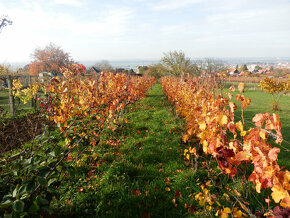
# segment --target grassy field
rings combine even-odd
[[[285,166],[289,171],[290,167],[290,163],[289,154],[284,147],[290,150],[290,96],[281,96],[280,100],[280,104],[281,110],[279,111],[273,111],[271,107],[272,99],[271,94],[266,93],[259,91],[251,90],[250,88],[258,84],[245,84],[245,91],[244,95],[251,98],[251,103],[248,107],[244,112],[244,117],[246,121],[246,127],[253,127],[252,119],[255,114],[269,112],[270,114],[275,113],[279,114],[282,125],[282,134],[285,141],[279,146],[281,150],[278,161],[281,166]],[[237,115],[236,120],[240,119],[241,115],[241,109],[235,98],[233,101],[237,103],[238,109],[236,113]],[[235,93],[238,94],[238,92],[236,89]],[[271,139],[272,142],[275,139]],[[271,144],[277,146],[273,143]]]

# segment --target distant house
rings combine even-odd
[[[258,74],[265,74],[265,70],[264,69],[260,69],[259,71],[258,69]]]
[[[236,69],[232,69],[229,73],[229,75],[233,76],[237,76],[241,73]]]
[[[274,75],[274,72],[268,71],[264,74],[270,75]]]
[[[254,70],[250,73],[254,74],[257,74],[259,71],[255,69],[256,70]]]
[[[139,73],[132,71],[134,72],[129,72],[129,75],[132,76],[137,76],[142,77],[144,75],[140,73]]]
[[[54,77],[54,75],[50,72],[42,72],[37,75],[41,78],[46,77]]]

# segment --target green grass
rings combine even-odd
[[[8,96],[8,90],[0,90],[0,106],[1,106],[6,109],[8,109],[8,105],[9,101]]]
[[[5,112],[8,112],[8,118],[9,116],[10,111],[9,104],[9,97],[8,90],[6,89],[4,90],[0,90],[0,107],[3,108]],[[33,110],[30,103],[24,104],[17,99],[15,99],[15,103],[16,115],[22,112],[28,112]],[[1,115],[0,113],[0,117],[1,119]]]
[[[251,90],[247,89],[248,84],[247,83],[244,95],[251,98],[251,104],[244,110],[244,114],[245,124],[247,128],[255,126],[251,122],[255,114],[269,112],[270,114],[275,113],[279,114],[282,125],[282,134],[285,141],[280,146],[273,143],[273,138],[270,139],[272,146],[280,147],[281,151],[278,157],[278,162],[280,166],[285,166],[289,171],[290,165],[289,152],[284,149],[283,147],[290,149],[290,96],[283,95],[280,99],[280,103],[281,111],[273,111],[271,107],[272,99],[271,94],[266,93],[259,91]],[[241,107],[236,99],[234,95],[233,100],[237,104],[238,108],[236,112],[237,117],[234,119],[238,120],[241,119]],[[238,91],[236,89],[235,94],[238,94]]]
[[[258,88],[259,83],[244,83],[245,85],[245,90],[260,90],[259,86]],[[225,88],[229,88],[232,84],[233,85],[237,87],[239,83],[240,82],[226,82],[225,87]]]

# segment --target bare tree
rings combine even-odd
[[[213,72],[219,72],[225,70],[225,66],[223,62],[220,60],[212,58],[205,58],[205,59],[200,61],[201,63],[202,69],[208,74],[212,73]]]
[[[196,75],[200,73],[200,71],[197,65],[190,60],[190,58],[187,58],[184,53],[185,52],[179,51],[171,51],[169,52],[164,54],[164,56],[161,60],[161,64],[165,67],[170,74],[176,76],[181,76],[181,80],[183,78],[185,74]]]
[[[104,72],[110,72],[114,69],[113,68],[110,63],[106,60],[103,60],[97,63],[93,66],[97,71]]]
[[[4,17],[3,15],[0,19],[0,33],[1,33],[3,28],[8,25],[12,25],[13,22],[9,19],[8,18],[6,15]]]

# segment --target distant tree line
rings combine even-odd
[[[187,75],[200,76],[202,73],[207,74],[212,74],[210,73],[226,70],[225,66],[223,62],[213,58],[206,58],[202,60],[192,60],[188,57],[186,57],[184,51],[169,51],[171,52],[164,53],[164,55],[161,59],[159,63],[149,66],[148,70],[145,71],[145,75],[146,74],[159,78],[166,75],[176,76],[180,76],[182,78]]]

